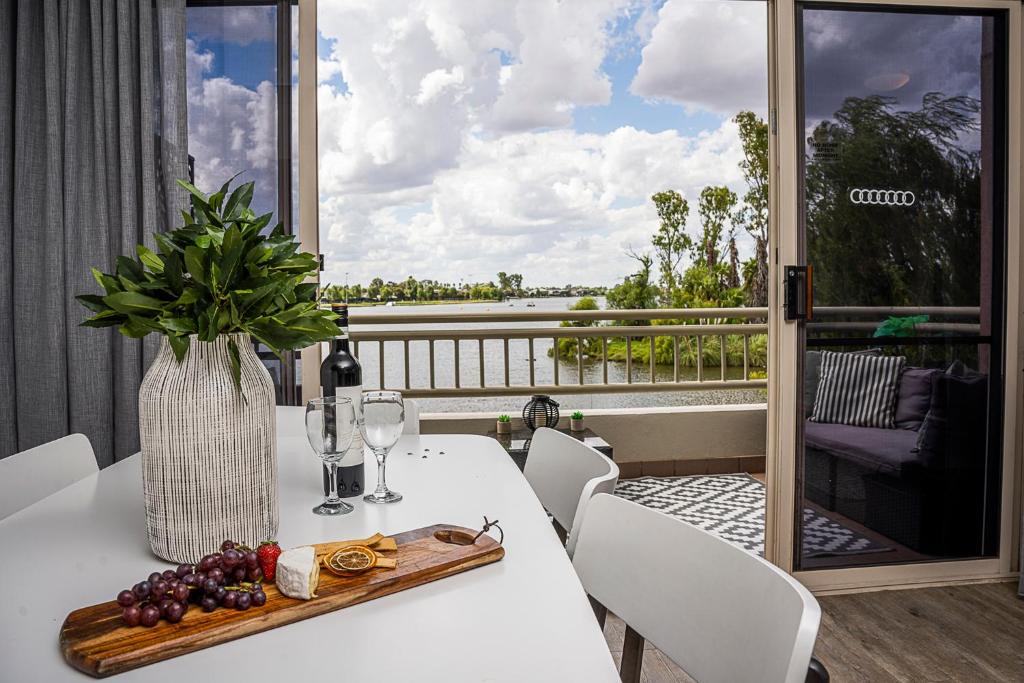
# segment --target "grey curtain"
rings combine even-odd
[[[188,176],[185,101],[185,0],[0,0],[0,458],[76,431],[88,435],[103,467],[138,450],[137,391],[154,346],[122,337],[116,330],[80,328],[86,312],[73,298],[75,294],[100,291],[89,271],[94,266],[111,273],[118,254],[134,255],[136,243],[152,244],[152,234],[173,225],[185,200],[174,184],[175,178]]]

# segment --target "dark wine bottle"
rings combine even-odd
[[[362,386],[362,372],[360,364],[350,351],[348,328],[348,315],[347,304],[331,304],[332,311],[339,316],[337,320],[338,333],[331,342],[331,351],[321,364],[320,378],[323,397],[340,396],[350,398],[358,417]],[[351,446],[337,467],[337,484],[338,492],[341,497],[353,497],[362,494],[364,489],[364,470],[363,441],[357,429],[354,435]],[[330,492],[330,470],[324,464],[323,471],[325,496]]]

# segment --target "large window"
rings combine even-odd
[[[210,191],[238,173],[241,180],[255,180],[253,207],[258,213],[273,212],[289,233],[297,233],[297,157],[295,149],[298,8],[293,0],[262,2],[239,2],[235,0],[189,0],[186,32],[189,153],[193,180],[203,191]],[[298,360],[289,353],[282,362],[264,347],[257,348],[274,379],[279,404],[296,404],[300,399]]]
[[[667,0],[423,2],[318,3],[319,225],[328,295],[360,303],[360,318],[400,309],[406,314],[498,310],[563,311],[590,295],[600,308],[764,306],[767,301],[767,10],[763,2]],[[488,385],[571,382],[581,373],[591,385],[605,379],[595,352],[577,369],[572,343],[556,350],[550,337],[527,349],[526,340],[512,339],[507,380],[504,376],[502,344],[463,342],[458,361],[451,344],[435,344],[438,387],[450,388],[458,366],[466,386],[483,381],[474,375],[484,356]],[[571,408],[764,402],[763,389],[739,389],[717,392],[584,393],[564,397]],[[696,380],[698,352],[719,373],[718,338],[700,352],[692,342],[677,373],[668,338],[662,338],[657,353],[656,381]],[[380,358],[376,344],[360,346],[364,375],[373,384],[382,373],[390,387],[404,386],[405,363],[399,341]],[[515,410],[524,404],[519,396],[423,399],[425,411]],[[431,381],[426,341],[410,344],[411,389],[427,388]],[[607,382],[625,383],[627,341],[613,340]],[[743,340],[730,338],[727,351],[728,379],[743,378]],[[750,371],[764,373],[766,334],[752,340]],[[639,350],[636,343],[632,382],[646,381],[649,363]],[[564,365],[559,374],[549,359],[554,352]],[[658,246],[661,224],[672,234]]]

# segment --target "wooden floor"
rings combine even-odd
[[[1024,681],[1024,601],[1016,597],[1016,583],[1000,583],[819,597],[823,613],[815,655],[825,664],[834,683],[904,681],[947,682]],[[642,680],[646,683],[689,683],[692,679],[648,643],[644,658]],[[604,632],[617,665],[621,654],[624,629],[623,622],[610,613]]]

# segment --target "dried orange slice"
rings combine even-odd
[[[375,558],[361,547],[352,547],[339,551],[330,557],[329,563],[332,568],[344,571],[360,571],[370,568],[373,564]]]
[[[372,549],[364,546],[355,545],[340,549],[324,558],[323,562],[325,567],[333,573],[345,576],[364,571],[377,567],[384,568],[397,568],[397,561],[393,558],[384,557]]]

